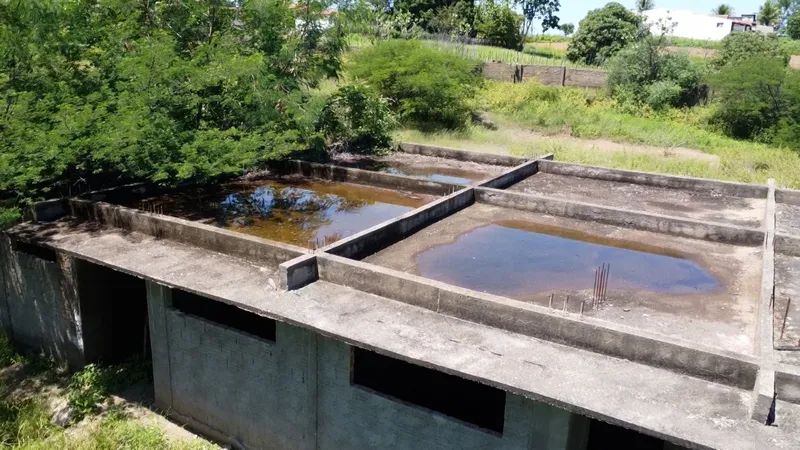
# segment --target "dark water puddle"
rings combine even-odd
[[[366,158],[353,161],[337,162],[338,165],[372,171],[381,172],[448,183],[467,185],[477,181],[482,181],[490,176],[485,173],[450,167],[444,167],[435,165],[413,164],[406,164],[394,161],[384,161],[373,159]]]
[[[142,200],[133,206],[143,209],[192,220],[197,220],[236,231],[264,238],[307,247],[313,245],[320,246],[351,235],[423,205],[428,199],[407,193],[351,184],[310,180],[280,179],[245,183],[240,182],[187,190]]]
[[[417,272],[423,276],[470,289],[521,299],[537,294],[566,290],[593,289],[594,270],[603,263],[610,263],[609,289],[644,290],[668,294],[687,294],[714,291],[720,289],[720,284],[714,276],[694,262],[681,258],[679,254],[644,243],[604,238],[585,234],[575,230],[518,221],[502,221],[478,228],[460,236],[452,243],[439,245],[416,255]]]

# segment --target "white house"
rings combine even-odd
[[[671,36],[703,40],[719,41],[732,32],[735,26],[742,26],[743,22],[719,16],[698,14],[691,11],[661,8],[657,8],[643,12],[653,33],[661,33],[659,22],[669,25],[674,24]]]

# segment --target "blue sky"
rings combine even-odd
[[[736,1],[722,0],[655,0],[656,8],[680,9],[687,10],[702,14],[709,13],[712,8],[721,3],[726,3],[730,5],[734,8],[735,13],[742,13],[747,14],[757,12],[764,0],[740,0]],[[610,1],[608,0],[561,0],[561,9],[557,15],[561,19],[561,23],[573,23],[577,26],[580,20],[584,18],[589,10],[595,9],[601,7]],[[629,8],[633,8],[633,0],[616,0],[621,4]],[[540,33],[541,29],[537,29],[535,33]]]

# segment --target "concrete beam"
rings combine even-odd
[[[710,191],[730,196],[750,198],[764,198],[767,194],[768,188],[763,185],[719,181],[699,178],[675,176],[646,172],[614,169],[551,161],[547,161],[540,164],[539,170],[548,173],[609,181],[624,182],[652,186],[676,189],[706,192]]]
[[[435,181],[372,171],[301,161],[293,160],[277,165],[278,169],[286,173],[301,174],[305,176],[340,182],[348,182],[392,189],[399,189],[423,194],[446,195],[463,188],[463,185]]]
[[[427,226],[461,210],[474,203],[474,189],[467,187],[395,218],[343,239],[321,249],[323,252],[354,259],[360,259],[389,246],[413,234]]]
[[[756,229],[735,227],[729,225],[678,218],[659,214],[645,213],[535,195],[479,187],[475,189],[475,201],[492,205],[551,215],[590,221],[629,228],[697,239],[741,245],[751,246],[762,245],[765,232]]]
[[[311,254],[306,254],[291,260],[284,262],[279,265],[279,288],[286,290],[295,290],[314,282],[318,279],[317,259],[315,255]]]
[[[318,258],[320,279],[391,299],[421,307],[464,320],[637,362],[745,389],[753,389],[759,367],[753,358],[729,352],[721,351],[604,321],[568,313],[557,313],[539,306],[457,287],[409,274],[331,255],[319,254]]]
[[[770,425],[774,418],[775,382],[775,365],[773,351],[773,310],[775,273],[774,246],[775,229],[776,225],[775,188],[774,179],[769,179],[768,184],[768,190],[764,221],[765,227],[765,234],[762,255],[762,272],[761,289],[758,307],[758,316],[756,337],[757,341],[756,355],[760,358],[760,368],[754,389],[751,413],[751,418],[761,423]]]
[[[446,158],[491,165],[512,166],[517,166],[529,162],[528,158],[517,157],[508,155],[494,154],[455,149],[430,145],[411,143],[402,143],[398,146],[400,150],[407,153]]]
[[[528,177],[537,173],[539,161],[534,160],[508,170],[497,176],[488,180],[482,182],[477,186],[482,187],[500,189],[504,189]]]
[[[274,266],[307,253],[303,248],[246,235],[203,224],[163,215],[144,212],[129,208],[104,203],[73,199],[70,203],[71,215],[77,219],[99,222],[104,225],[141,233],[159,238],[168,239],[229,255],[239,257],[252,262]]]
[[[775,189],[775,199],[777,203],[780,203],[793,205],[800,206],[800,190],[782,189]]]
[[[48,222],[56,220],[68,215],[69,211],[68,206],[68,200],[63,198],[37,202],[25,210],[23,217],[25,221],[40,222]]]
[[[777,253],[790,256],[800,257],[800,236],[789,235],[789,234],[776,233],[774,240],[774,248]]]

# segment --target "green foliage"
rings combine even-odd
[[[635,7],[636,11],[640,14],[644,13],[646,11],[651,10],[655,8],[655,2],[652,0],[635,0]]]
[[[738,32],[727,35],[721,42],[720,47],[714,60],[713,65],[718,68],[732,64],[739,64],[749,59],[757,57],[769,57],[778,59],[785,65],[788,61],[788,57],[781,45],[781,43],[775,35],[767,35],[759,33],[750,33]]]
[[[800,40],[800,13],[795,13],[790,16],[787,21],[785,32],[791,39],[796,40]]]
[[[781,61],[774,58],[760,57],[748,60],[748,64],[730,65],[725,67],[710,80],[718,93],[716,100],[718,107],[716,119],[727,133],[737,138],[754,139],[800,149],[800,74],[793,70],[786,69]]]
[[[107,398],[110,392],[126,387],[133,384],[146,381],[150,375],[150,365],[140,361],[130,361],[122,364],[110,366],[103,366],[95,364],[89,364],[80,371],[73,374],[69,382],[67,395],[68,403],[73,412],[73,419],[78,422],[87,415],[97,412],[101,405]]]
[[[520,30],[523,21],[523,17],[515,12],[508,3],[495,3],[494,0],[487,0],[479,5],[476,10],[475,19],[475,28],[478,38],[487,39],[491,41],[496,45],[507,48],[517,50],[522,50],[523,39]]]
[[[31,398],[19,399],[10,399],[7,392],[3,392],[3,397],[0,401],[0,448],[19,448],[36,441],[47,437],[57,429],[51,422],[48,414],[42,403]]]
[[[525,36],[525,43],[544,42],[570,42],[572,38],[566,36],[552,35],[538,34],[540,35]]]
[[[473,13],[474,2],[466,0],[398,0],[393,3],[393,13],[402,12],[410,14],[410,16],[423,30],[431,32],[441,32],[442,23],[452,22],[450,19],[457,17],[465,18],[470,24]],[[450,16],[449,20],[446,16]]]
[[[524,19],[521,31],[521,36],[526,36],[530,33],[535,22],[541,21],[541,28],[543,33],[550,29],[558,29],[559,17],[555,15],[560,9],[560,0],[514,0],[515,5],[521,9]]]
[[[341,88],[330,96],[318,117],[316,125],[316,129],[323,134],[327,148],[332,151],[356,153],[375,153],[389,148],[391,144],[391,132],[395,125],[395,121],[386,101],[376,96],[362,85],[349,85]]]
[[[479,63],[462,57],[454,53],[441,51],[417,41],[395,41],[381,42],[372,47],[361,50],[353,56],[350,72],[355,79],[364,81],[387,99],[402,121],[426,128],[436,127],[455,128],[463,126],[469,119],[473,109],[470,102],[483,81],[478,69]]]
[[[561,24],[559,27],[566,37],[574,33],[575,29],[575,25],[572,23],[564,23],[566,24]]]
[[[130,2],[121,0],[27,1],[0,1],[0,194],[21,200],[62,194],[133,180],[148,179],[166,184],[184,179],[206,180],[224,174],[235,174],[306,147],[316,139],[313,130],[301,127],[300,119],[308,99],[300,88],[315,85],[322,79],[339,73],[344,31],[336,25],[324,29],[322,11],[329,4],[318,1],[303,2],[303,7],[292,9],[287,1],[246,0]]]
[[[772,0],[766,0],[765,2],[759,10],[758,19],[759,24],[764,25],[772,25],[776,23],[780,15],[780,9],[776,3]]]
[[[628,99],[640,104],[645,104],[655,110],[662,110],[668,107],[690,106],[696,104],[703,98],[706,91],[701,67],[690,60],[687,55],[680,53],[675,54],[666,52],[664,48],[667,39],[663,36],[649,36],[623,50],[608,63],[608,87],[618,97]]]
[[[732,15],[734,12],[734,10],[730,5],[722,3],[717,6],[713,8],[712,7],[711,13],[715,15],[725,16],[728,15]]]
[[[4,368],[9,366],[23,361],[23,359],[16,351],[14,347],[12,342],[4,335],[0,333],[0,368]]]
[[[641,17],[630,11],[620,4],[612,2],[601,8],[590,11],[580,23],[578,31],[574,36],[568,48],[567,57],[572,62],[582,61],[587,64],[600,65],[636,39],[642,22]]]

